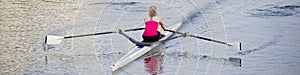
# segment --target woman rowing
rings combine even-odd
[[[157,17],[156,7],[154,6],[150,6],[149,11],[149,15],[144,19],[145,25],[146,25],[145,30],[142,37],[143,37],[144,41],[143,39],[143,42],[154,42],[159,40],[162,36],[161,32],[162,34],[162,30],[165,30],[165,27],[161,19],[162,18]]]

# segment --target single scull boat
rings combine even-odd
[[[155,47],[161,44],[159,43],[154,43],[150,46],[138,46],[132,49],[120,59],[112,66],[112,71],[114,71],[124,66],[138,58],[154,48]],[[176,31],[181,27],[182,23],[183,22],[178,22],[180,23],[176,23],[173,27],[167,28],[174,31]],[[165,36],[158,41],[160,41],[165,40],[170,37],[173,33],[172,32],[168,32],[166,31],[162,33],[165,35]]]

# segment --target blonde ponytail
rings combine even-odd
[[[156,10],[156,6],[152,6],[154,5],[150,6],[149,11],[149,16],[152,17],[156,16],[157,15]]]

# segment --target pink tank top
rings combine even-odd
[[[157,22],[151,19],[154,17],[150,17],[150,21],[145,22],[146,27],[144,32],[143,35],[146,36],[156,36],[158,34],[157,31],[158,26],[158,22]]]

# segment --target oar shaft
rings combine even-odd
[[[198,36],[190,35],[191,37],[195,37],[201,39],[214,42],[222,44],[225,44],[229,46],[233,46],[232,45],[226,42],[221,41],[207,38]]]
[[[146,28],[136,28],[134,29],[130,29],[124,30],[125,32],[130,31],[142,30]]]
[[[131,31],[142,30],[146,28],[136,28],[134,29],[129,29],[121,31],[120,30],[120,29],[115,31],[105,32],[98,33],[90,34],[79,35],[69,36],[64,37],[64,39],[73,38],[81,37],[88,36],[101,35],[113,33],[126,32]]]
[[[74,38],[87,36],[100,35],[113,33],[115,32],[104,32],[100,33],[88,34],[81,35],[69,36],[64,37],[64,39],[70,38]]]
[[[186,36],[189,36],[201,39],[214,42],[222,44],[225,44],[229,46],[233,46],[232,45],[226,42],[216,40],[203,37],[192,35],[185,33],[175,31],[171,30],[166,30],[168,29],[164,30],[167,31],[179,34]]]

